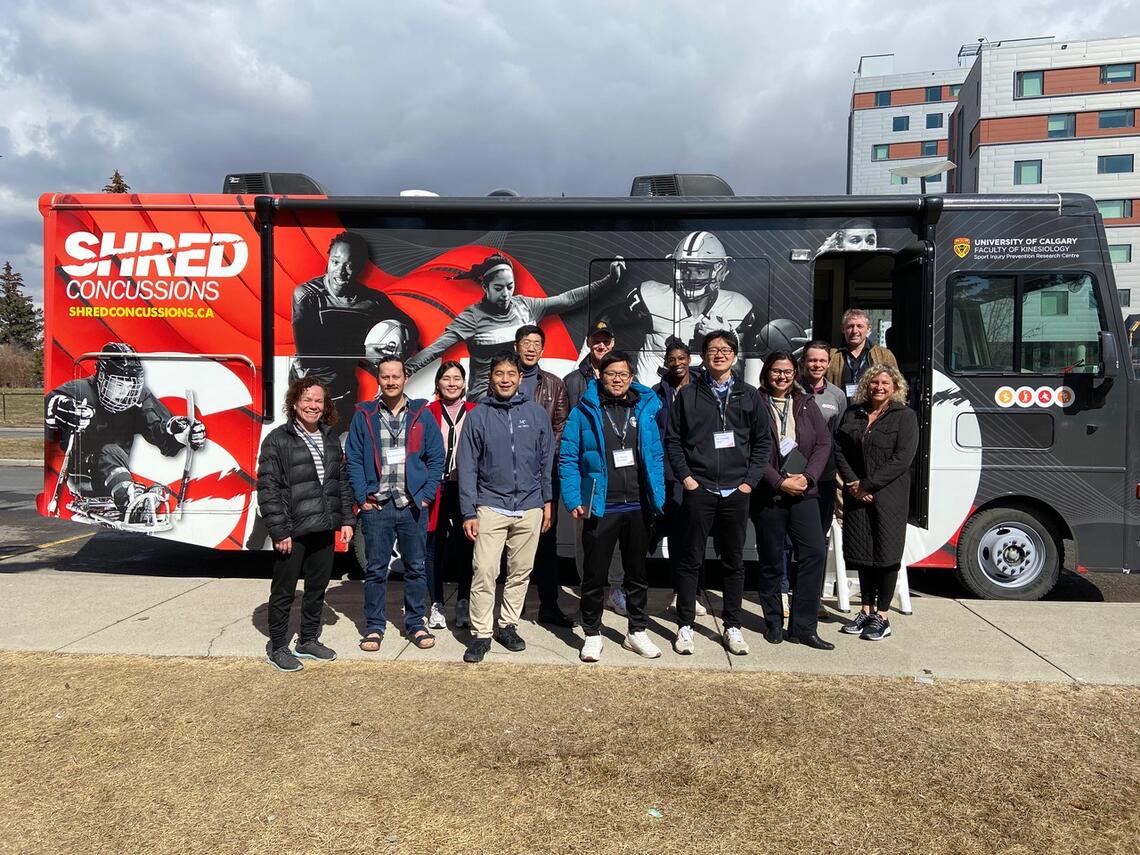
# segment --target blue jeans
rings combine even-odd
[[[394,545],[398,543],[404,568],[405,633],[410,634],[424,627],[426,587],[425,560],[428,509],[414,507],[398,508],[389,500],[380,509],[361,511],[367,564],[364,585],[364,611],[366,623],[366,634],[374,632],[384,633],[386,628],[386,599],[388,574]]]

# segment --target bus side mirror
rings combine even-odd
[[[1118,347],[1114,335],[1107,331],[1099,331],[1099,338],[1100,349],[1105,377],[1112,377],[1117,375],[1120,368]]]

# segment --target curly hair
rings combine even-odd
[[[317,378],[310,376],[296,378],[291,382],[286,393],[283,408],[283,412],[287,420],[292,420],[296,418],[295,407],[306,390],[315,387],[319,387],[323,390],[325,398],[323,412],[319,420],[331,428],[337,424],[338,416],[337,411],[328,387]]]
[[[888,374],[894,385],[895,389],[889,400],[905,405],[907,400],[908,392],[908,384],[899,371],[893,366],[883,363],[871,366],[859,378],[856,392],[852,399],[853,403],[861,405],[870,401],[869,386],[872,379],[882,373]]]

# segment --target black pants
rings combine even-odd
[[[463,521],[460,509],[458,482],[450,480],[444,482],[441,494],[436,529],[428,534],[426,565],[429,592],[433,602],[444,602],[444,581],[450,574],[458,583],[457,599],[469,599],[473,572],[473,542],[468,539],[463,530]]]
[[[755,500],[752,509],[752,520],[755,527],[760,566],[759,581],[759,600],[768,626],[783,626],[783,612],[780,589],[784,571],[784,554],[786,538],[790,540],[797,556],[796,573],[790,584],[793,591],[789,631],[792,635],[803,636],[816,634],[821,591],[823,582],[826,547],[820,525],[818,503],[815,498],[790,498]]]
[[[657,530],[657,537],[667,536],[669,538],[670,564],[674,576],[673,581],[674,591],[677,592],[676,563],[681,554],[683,547],[683,504],[684,488],[680,481],[665,481],[665,490],[664,519],[658,521]],[[701,574],[698,573],[698,591],[703,587],[700,583]]]
[[[897,584],[900,564],[886,566],[856,565],[860,586],[861,606],[876,608],[880,612],[888,612]]]
[[[551,611],[559,607],[558,603],[560,591],[558,568],[557,543],[557,522],[558,510],[556,500],[552,505],[552,524],[547,532],[540,534],[534,565],[531,575],[531,583],[537,588],[540,602],[540,610]]]
[[[694,623],[699,574],[704,561],[708,537],[711,533],[720,549],[720,557],[724,570],[722,623],[725,628],[739,627],[745,574],[743,556],[743,549],[749,512],[749,495],[738,490],[726,497],[699,488],[685,491],[682,499],[681,532],[682,547],[675,561],[676,574],[678,623],[682,626]]]
[[[325,593],[330,579],[334,553],[334,531],[323,531],[292,537],[292,549],[289,555],[275,554],[272,583],[268,607],[268,616],[271,650],[287,647],[289,616],[299,578],[304,578],[304,590],[298,641],[302,643],[319,638]]]
[[[624,512],[608,512],[601,517],[590,517],[583,521],[582,540],[584,555],[581,591],[581,622],[586,635],[599,635],[601,630],[604,594],[615,545],[620,546],[628,614],[628,632],[643,631],[647,625],[646,613],[648,588],[645,564],[649,535],[642,510]]]
[[[828,540],[837,502],[837,485],[834,474],[822,479],[819,484],[819,496],[817,500],[821,526],[825,542]]]

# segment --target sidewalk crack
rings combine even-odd
[[[1075,683],[1083,683],[1083,681],[1073,675],[1004,629],[993,622],[961,600],[956,600],[960,605],[972,614],[1050,666],[1064,675]]]

